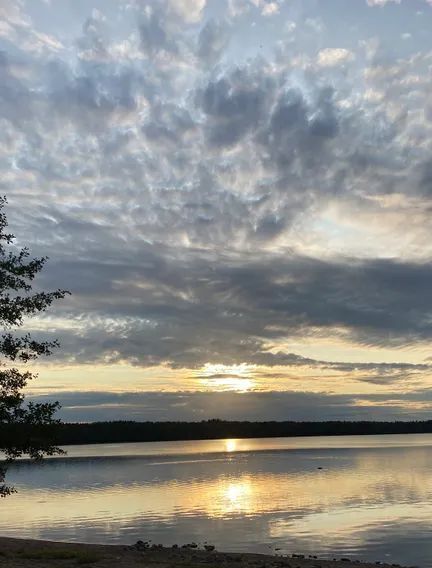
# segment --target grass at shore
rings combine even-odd
[[[75,561],[77,565],[92,564],[98,562],[105,558],[102,554],[86,550],[73,550],[61,548],[56,548],[42,547],[38,549],[22,550],[16,551],[15,555],[17,559],[36,560],[46,562],[46,561],[67,560]],[[12,558],[14,556],[6,553],[6,557]]]
[[[278,556],[247,553],[232,553],[200,550],[196,548],[173,548],[138,546],[100,545],[69,543],[7,538],[0,538],[0,568],[70,568],[87,565],[97,568],[204,568],[219,568],[222,564],[224,568],[337,568],[346,567],[351,563],[361,568],[377,568],[376,563],[364,563],[352,562],[348,559],[332,560],[324,560],[314,557],[304,557],[300,555]],[[380,564],[380,568],[387,568],[391,565]]]

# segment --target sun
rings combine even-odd
[[[228,365],[207,363],[195,373],[199,380],[200,384],[210,390],[220,392],[226,391],[243,392],[248,392],[256,385],[253,377],[253,373],[255,366],[244,363],[237,365]]]

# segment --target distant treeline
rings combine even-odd
[[[418,433],[432,433],[432,421],[392,422],[379,422],[361,421],[352,422],[338,421],[316,422],[294,422],[290,421],[278,422],[258,422],[210,420],[199,422],[144,422],[122,421],[86,423],[65,423],[60,426],[57,443],[61,445],[76,444],[132,442],[190,440],[230,438],[255,438],[311,436],[360,435]]]

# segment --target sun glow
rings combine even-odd
[[[199,384],[213,391],[227,391],[246,392],[250,390],[256,385],[253,376],[253,372],[255,369],[255,365],[249,365],[245,363],[237,365],[227,365],[207,363],[194,374],[199,380]]]

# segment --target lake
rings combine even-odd
[[[19,494],[0,501],[0,535],[95,543],[133,543],[139,539],[166,544],[208,541],[221,550],[316,554],[325,557],[349,556],[354,559],[377,560],[432,568],[432,434],[408,435],[252,439],[68,446],[68,458],[50,458],[37,465],[22,461],[10,467],[8,480],[19,489]]]

